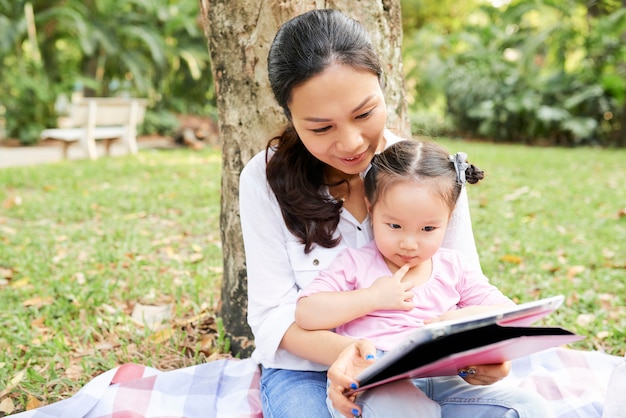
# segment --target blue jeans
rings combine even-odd
[[[415,379],[412,383],[429,398],[441,405],[441,417],[503,418],[548,418],[553,416],[548,404],[545,399],[532,391],[517,387],[508,387],[497,384],[483,386],[469,384],[457,376]]]
[[[260,387],[263,413],[263,418],[287,418],[291,417],[298,418],[308,417],[331,418],[330,413],[326,405],[326,390],[327,376],[325,372],[302,371],[266,368],[262,367]]]
[[[467,417],[478,418],[546,418],[552,416],[546,401],[538,395],[520,388],[512,388],[496,385],[482,386],[469,384],[459,377],[444,377],[417,379],[413,380],[414,385],[428,397],[441,406],[441,416],[448,418],[463,418]],[[280,369],[268,369],[262,367],[261,386],[261,397],[264,418],[312,417],[327,418],[331,416],[326,404],[327,377],[325,372],[299,371]],[[397,406],[404,414],[407,410],[407,403],[400,401]],[[394,412],[387,409],[380,416],[387,417],[394,416]],[[398,392],[398,400],[402,399],[402,395]]]

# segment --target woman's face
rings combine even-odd
[[[333,64],[321,73],[293,89],[289,106],[293,124],[304,145],[312,155],[336,170],[341,174],[354,175],[366,169],[374,154],[384,146],[383,134],[386,123],[386,106],[382,90],[377,76],[371,72],[355,69],[347,65]]]

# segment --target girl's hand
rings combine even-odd
[[[414,297],[413,286],[410,282],[404,282],[402,281],[409,269],[409,265],[404,265],[399,269],[390,277],[387,276],[378,278],[371,287],[367,289],[371,299],[374,310],[410,310],[414,308],[413,297]]]
[[[334,408],[347,417],[350,417],[361,414],[361,409],[355,402],[357,395],[355,394],[349,396],[345,395],[348,390],[358,388],[358,383],[354,379],[360,372],[372,364],[376,358],[376,350],[374,345],[370,341],[364,340],[359,340],[345,348],[328,370],[328,377],[330,381],[328,392],[329,397],[332,402]]]

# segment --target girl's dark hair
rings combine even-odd
[[[309,253],[315,244],[328,248],[336,246],[341,238],[335,235],[343,204],[327,196],[326,189],[329,185],[324,177],[325,165],[307,151],[290,121],[291,116],[288,108],[294,88],[321,73],[332,64],[343,64],[361,70],[369,71],[377,76],[382,84],[382,69],[376,53],[364,28],[356,21],[338,11],[330,9],[316,9],[298,16],[285,23],[278,31],[269,52],[268,61],[268,76],[275,98],[286,114],[289,124],[282,134],[270,140],[267,146],[267,179],[279,203],[286,226],[305,246],[305,253]],[[275,152],[270,159],[270,149]]]
[[[426,184],[440,196],[452,212],[460,195],[463,185],[459,180],[454,161],[444,148],[433,142],[428,142],[413,140],[403,140],[392,145],[373,158],[370,168],[365,177],[365,194],[372,208],[389,188],[399,182],[411,181],[422,184]],[[473,185],[484,178],[484,172],[477,167],[468,163],[464,170],[466,182]]]

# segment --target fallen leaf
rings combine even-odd
[[[17,195],[8,198],[3,202],[2,206],[6,209],[11,209],[16,206],[20,206],[22,204],[22,200],[21,196]]]
[[[567,277],[570,278],[570,279],[575,277],[586,270],[587,269],[583,266],[572,266],[568,269],[567,273]]]
[[[522,258],[518,256],[514,255],[506,254],[507,255],[503,255],[500,259],[502,261],[514,264],[521,264],[522,260]]]
[[[191,263],[195,263],[202,260],[204,258],[203,254],[199,253],[194,253],[188,256],[187,262]]]
[[[168,340],[174,333],[175,332],[173,328],[165,328],[151,335],[148,339],[152,342],[157,343],[155,344],[160,344]]]
[[[584,327],[589,325],[590,324],[595,321],[596,317],[595,315],[591,314],[579,314],[576,320],[577,325]]]
[[[31,410],[36,409],[42,406],[43,405],[41,401],[35,397],[29,394],[26,406],[26,410]]]
[[[22,288],[27,286],[28,284],[29,286],[29,277],[25,277],[18,280],[14,281],[11,282],[11,287],[16,288]]]
[[[17,386],[23,379],[25,375],[26,371],[25,369],[20,371],[11,379],[11,380],[7,386],[4,390],[0,391],[0,398],[4,397],[7,394]]]
[[[40,318],[33,319],[30,324],[31,324],[31,327],[36,328],[45,328],[44,324],[45,322],[45,317],[38,317]]]
[[[560,268],[559,266],[549,263],[545,263],[541,265],[541,269],[545,271],[547,271],[551,273],[556,273]]]
[[[146,305],[137,303],[133,309],[131,316],[132,320],[140,325],[145,326],[153,330],[158,329],[164,321],[170,320],[172,316],[172,304],[158,305]]]
[[[610,334],[609,332],[605,330],[606,331],[601,331],[596,334],[596,338],[601,339],[601,340],[606,338],[611,335]]]
[[[529,192],[530,188],[528,186],[524,186],[524,187],[517,189],[512,193],[508,195],[505,195],[503,198],[504,201],[514,201],[518,199]]]
[[[0,413],[7,414],[5,415],[10,415],[15,409],[14,403],[13,402],[11,398],[7,397],[0,402]]]
[[[17,232],[17,230],[8,226],[4,225],[0,228],[0,230],[9,235],[15,235]]]
[[[9,268],[0,267],[0,278],[4,278],[9,280],[13,278],[13,270]]]
[[[81,365],[77,364],[73,364],[65,370],[65,376],[70,379],[75,380],[76,380],[82,377],[85,373]]]
[[[50,296],[44,297],[37,296],[26,300],[21,304],[25,307],[29,307],[33,306],[37,308],[40,308],[44,306],[50,305],[53,303],[54,299]]]

